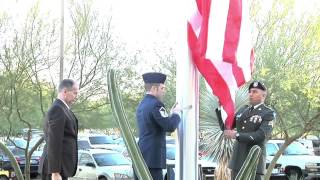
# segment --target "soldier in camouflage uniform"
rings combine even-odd
[[[267,90],[263,83],[255,81],[250,84],[249,89],[249,98],[250,104],[243,107],[236,113],[235,118],[236,130],[225,130],[225,137],[230,138],[236,139],[231,159],[229,163],[229,167],[232,171],[231,172],[231,179],[234,180],[236,177],[249,152],[253,145],[257,145],[261,147],[262,153],[258,165],[255,180],[262,180],[265,173],[266,167],[266,151],[265,144],[270,137],[272,132],[275,115],[274,111],[265,105],[264,101],[267,95]]]

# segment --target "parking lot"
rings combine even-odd
[[[78,153],[79,162],[77,172],[73,179],[85,178],[86,179],[96,179],[99,177],[104,177],[109,179],[114,178],[114,174],[117,174],[128,179],[133,178],[133,173],[131,161],[122,138],[116,138],[100,133],[90,133],[88,134],[82,134],[79,136],[78,143],[79,155]],[[320,157],[317,151],[319,149],[318,145],[319,141],[303,140],[299,140],[294,142],[286,149],[284,153],[277,162],[277,165],[273,171],[273,177],[284,177],[292,175],[310,177],[320,178]],[[167,163],[169,168],[163,171],[165,177],[170,176],[172,180],[174,176],[175,152],[175,140],[169,136],[167,138]],[[24,147],[26,142],[23,138],[13,138],[14,145],[10,142],[4,142],[18,158],[17,159],[22,169],[24,168],[23,159],[24,152],[18,151],[15,146]],[[215,170],[219,164],[208,161],[204,155],[199,162],[200,167],[204,169],[201,172],[203,177],[210,177],[213,179]],[[271,161],[283,142],[283,140],[270,140],[267,144],[267,162]],[[39,159],[42,153],[43,144],[34,152],[31,166],[33,175],[31,179],[38,180],[42,179],[39,176],[35,177],[34,173],[37,172]],[[31,148],[39,137],[35,138],[30,143]],[[312,144],[316,145],[315,150]]]

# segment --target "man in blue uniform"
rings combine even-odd
[[[275,114],[273,110],[268,107],[264,104],[265,99],[267,95],[267,90],[263,83],[257,81],[253,81],[249,86],[249,100],[250,104],[243,107],[237,112],[235,116],[236,130],[225,130],[225,137],[236,139],[233,152],[229,166],[231,170],[231,179],[234,180],[235,179],[249,152],[253,145],[257,145],[261,147],[262,153],[258,164],[256,173],[255,180],[262,180],[266,169],[266,151],[265,144],[270,137],[273,127],[273,122],[275,118]]]
[[[162,169],[166,168],[166,139],[165,141],[166,132],[173,132],[177,127],[180,121],[180,113],[181,109],[177,107],[173,107],[169,115],[162,101],[165,94],[165,87],[164,83],[166,79],[166,75],[159,73],[151,72],[153,73],[149,73],[143,74],[143,79],[145,83],[145,88],[146,94],[143,99],[140,103],[137,109],[136,114],[139,133],[139,140],[138,144],[141,151],[143,157],[147,165],[154,180],[163,180]]]

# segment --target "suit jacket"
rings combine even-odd
[[[147,94],[141,102],[138,107],[136,113],[139,132],[139,140],[138,144],[141,151],[143,157],[149,169],[150,168],[166,168],[166,139],[165,141],[166,132],[171,132],[175,130],[178,125],[180,121],[180,116],[177,114],[172,114],[170,117],[167,113],[163,103],[154,96]]]
[[[54,172],[60,172],[61,175],[65,177],[71,177],[75,175],[77,168],[78,157],[77,148],[78,121],[74,114],[68,108],[61,100],[57,99],[48,111],[45,118],[44,128],[44,132],[46,144],[44,148],[39,171],[43,174],[50,174]]]
[[[236,114],[235,119],[237,132],[240,134],[234,146],[233,153],[229,164],[229,168],[234,170],[239,171],[249,152],[253,145],[257,145],[261,147],[262,153],[260,157],[257,169],[257,174],[264,174],[266,169],[266,164],[265,160],[266,156],[266,151],[265,144],[271,136],[273,125],[273,120],[275,119],[275,115],[274,111],[263,104],[262,104],[250,112],[249,106],[245,106],[239,110]]]

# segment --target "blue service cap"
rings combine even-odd
[[[166,79],[166,75],[161,73],[155,72],[149,72],[151,73],[146,73],[142,75],[143,79],[145,83],[159,83],[164,84],[164,83]]]
[[[255,88],[260,89],[264,91],[266,91],[266,89],[265,85],[261,82],[257,81],[253,81],[249,86],[249,92],[251,88]]]

